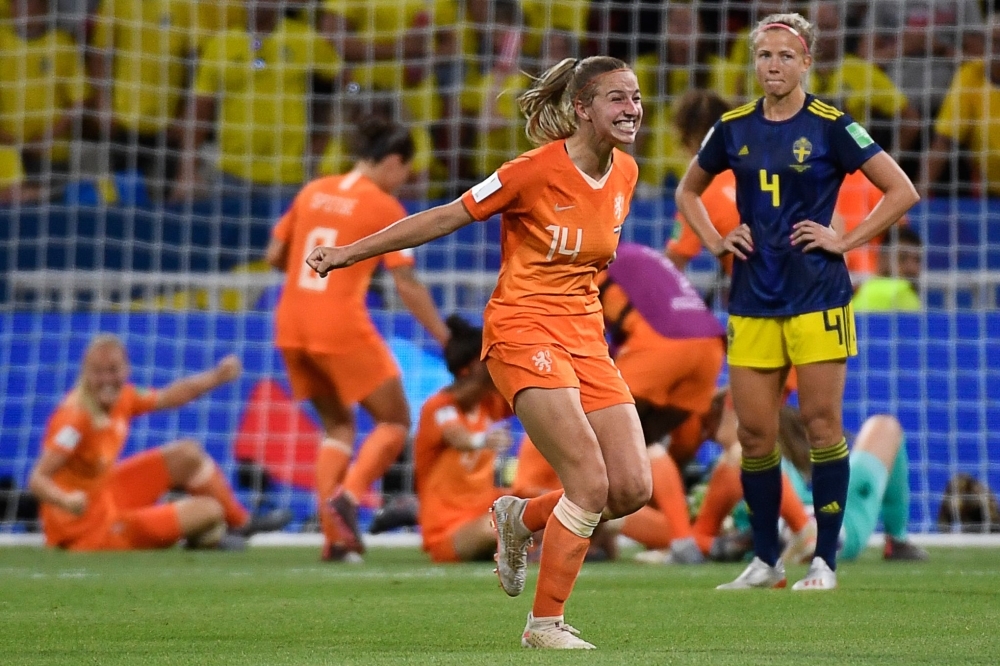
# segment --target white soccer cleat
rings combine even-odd
[[[816,591],[831,590],[837,588],[837,579],[836,574],[821,557],[814,557],[805,578],[795,583],[792,588],[793,591]]]
[[[673,564],[673,556],[669,549],[659,549],[655,550],[648,550],[637,553],[634,557],[635,561],[643,564],[664,565]]]
[[[579,631],[564,622],[562,617],[554,618],[545,618],[537,620],[529,613],[527,623],[521,639],[521,646],[527,648],[552,649],[595,649],[594,645],[579,638]]]
[[[797,564],[803,564],[809,562],[814,556],[817,537],[817,527],[814,519],[811,518],[803,528],[799,532],[792,534],[784,551],[781,556],[782,561]]]
[[[523,591],[526,579],[527,551],[531,543],[531,532],[524,527],[521,517],[527,501],[513,496],[502,496],[495,501],[491,507],[492,523],[497,540],[496,569],[500,584],[505,593],[512,597],[518,596]]]
[[[735,590],[759,588],[784,588],[787,584],[784,565],[780,558],[773,567],[768,565],[757,557],[754,557],[750,564],[734,581],[717,586],[716,590]]]

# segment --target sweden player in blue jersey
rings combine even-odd
[[[755,69],[765,97],[726,113],[710,132],[677,189],[677,207],[713,255],[735,255],[729,308],[728,353],[732,398],[739,421],[739,440],[743,448],[742,479],[754,537],[755,558],[741,576],[719,589],[786,586],[777,526],[781,492],[780,455],[776,443],[783,385],[792,365],[797,369],[800,407],[812,450],[814,502],[818,532],[816,555],[806,576],[793,589],[816,590],[836,588],[836,554],[849,480],[848,452],[842,426],[842,406],[847,357],[857,354],[850,277],[842,255],[882,233],[920,199],[908,177],[851,117],[803,90],[815,37],[813,27],[799,14],[774,14],[759,22],[751,36]],[[844,236],[830,225],[838,192],[845,175],[860,169],[885,195],[862,224]],[[723,239],[714,229],[699,198],[715,176],[729,167],[735,172],[740,225]]]

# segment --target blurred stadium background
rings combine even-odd
[[[533,74],[561,58],[607,53],[634,63],[646,107],[642,139],[636,149],[643,181],[622,238],[662,248],[674,229],[673,189],[688,160],[671,126],[671,104],[689,87],[712,88],[737,103],[755,96],[749,73],[748,26],[767,13],[788,8],[813,16],[823,37],[810,90],[853,114],[897,158],[926,195],[908,219],[926,243],[920,287],[925,312],[859,316],[860,355],[852,361],[846,400],[846,426],[856,429],[867,415],[883,411],[897,415],[907,430],[912,484],[912,530],[936,533],[945,484],[960,472],[1000,489],[1000,29],[994,1],[808,2],[537,0],[0,0],[0,486],[0,535],[35,531],[33,502],[23,491],[49,413],[73,383],[85,343],[98,331],[116,332],[128,343],[135,383],[161,385],[235,351],[247,369],[241,380],[184,409],[136,421],[126,454],[188,435],[198,439],[240,486],[244,499],[294,508],[294,530],[309,530],[312,516],[312,462],[319,434],[313,413],[291,402],[281,360],[272,346],[272,311],[281,277],[261,262],[271,227],[305,179],[350,168],[351,122],[360,115],[384,114],[410,126],[419,147],[413,181],[402,195],[411,211],[454,196],[527,147],[513,99]],[[492,219],[416,250],[418,268],[443,310],[480,320],[499,265],[499,221]],[[449,379],[436,346],[379,282],[368,298],[375,320],[398,356],[413,411]],[[687,268],[697,286],[719,307],[721,286],[714,260],[702,255]],[[389,493],[406,488],[410,477],[404,460],[384,483]],[[381,500],[377,487],[366,500],[369,513]],[[270,484],[251,472],[264,468]]]

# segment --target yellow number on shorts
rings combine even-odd
[[[766,170],[761,169],[759,173],[760,177],[760,185],[762,192],[770,192],[772,197],[772,204],[775,208],[780,206],[780,194],[779,175],[775,174],[769,179]]]
[[[845,321],[846,313],[843,318],[840,314],[836,314],[831,320],[831,311],[824,311],[823,314],[824,327],[826,331],[836,331],[838,338],[838,345],[845,346],[846,333],[845,329],[847,322]]]

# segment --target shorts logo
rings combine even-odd
[[[541,350],[532,356],[532,360],[539,372],[548,373],[552,371],[552,364],[551,355],[548,350]]]

